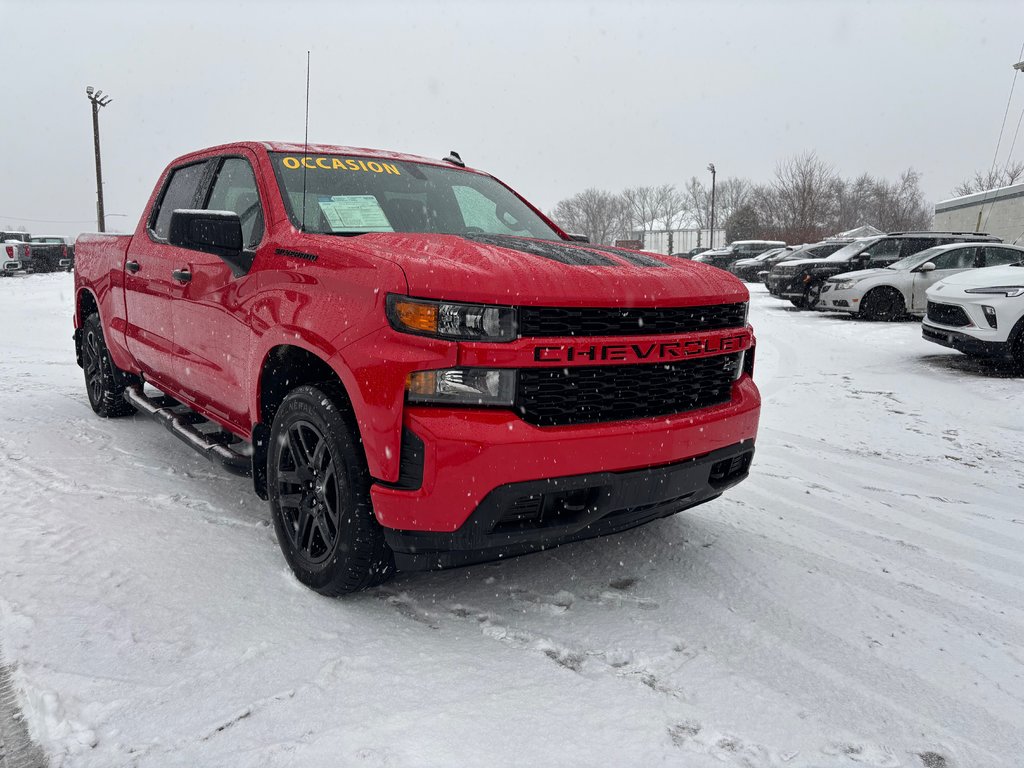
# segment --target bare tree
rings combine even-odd
[[[682,190],[682,196],[683,208],[691,221],[699,229],[708,228],[710,223],[710,190],[694,175]]]
[[[787,242],[811,242],[819,239],[828,233],[834,220],[836,175],[832,167],[820,159],[813,150],[778,163],[771,187],[778,198],[781,229]]]
[[[874,208],[876,181],[869,174],[864,174],[852,180],[841,179],[837,181],[835,188],[836,199],[835,204],[835,220],[833,231],[840,232],[852,229],[865,224],[875,225],[873,218],[875,212]]]
[[[886,231],[927,229],[931,223],[932,215],[920,189],[920,174],[912,168],[907,168],[893,184],[881,180],[875,181],[874,196],[874,225]]]
[[[956,197],[973,194],[1011,185],[1024,177],[1024,161],[1019,161],[1008,165],[1002,169],[993,168],[986,172],[978,171],[970,178],[963,181],[952,190],[952,194]]]
[[[622,196],[629,217],[630,229],[642,232],[646,235],[650,235],[655,230],[655,222],[658,217],[658,200],[657,187],[646,186],[629,188],[623,191]]]
[[[586,235],[590,242],[597,244],[611,244],[628,230],[627,212],[622,196],[603,190],[591,188],[558,202],[551,214],[551,218],[566,231]]]
[[[718,182],[716,186],[716,224],[727,221],[735,212],[749,204],[752,185],[748,180],[737,177],[730,177]]]

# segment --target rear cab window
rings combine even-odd
[[[168,237],[171,217],[174,210],[181,209],[191,209],[196,207],[199,190],[208,162],[206,160],[174,169],[170,175],[151,218],[149,231],[157,240],[166,241]]]

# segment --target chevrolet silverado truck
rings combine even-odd
[[[748,291],[735,277],[711,267],[629,250],[576,242],[510,188],[486,173],[467,168],[455,152],[443,160],[349,147],[245,142],[198,151],[171,162],[159,179],[134,235],[82,235],[76,245],[74,338],[90,404],[100,417],[147,413],[196,450],[235,474],[251,476],[256,494],[268,500],[282,554],[300,582],[324,594],[337,595],[379,584],[395,571],[443,568],[537,551],[576,540],[619,532],[713,499],[749,475],[761,401],[753,379],[755,339],[747,321]]]

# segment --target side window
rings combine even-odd
[[[978,254],[978,248],[974,247],[966,247],[964,248],[956,248],[941,254],[932,260],[936,267],[936,270],[969,269],[975,267]]]
[[[263,237],[264,219],[254,174],[249,162],[245,159],[232,157],[224,159],[218,172],[205,209],[232,211],[239,215],[242,227],[243,239],[246,248],[254,248]]]
[[[1024,252],[1007,248],[987,247],[984,250],[985,255],[984,266],[1003,266],[1020,262],[1024,259]]]
[[[899,255],[902,258],[908,257],[928,248],[941,244],[933,238],[907,238],[902,241],[902,246]]]
[[[879,261],[887,263],[894,261],[899,257],[902,243],[901,240],[893,238],[886,238],[876,243],[865,250],[861,253],[861,257],[867,256],[873,262]]]
[[[179,168],[173,171],[162,195],[156,215],[151,225],[151,231],[157,237],[164,240],[168,238],[171,215],[175,209],[189,209],[194,207],[196,203],[196,196],[206,165],[206,161]]]

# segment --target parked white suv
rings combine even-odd
[[[895,262],[883,268],[862,270],[844,273],[828,278],[822,287],[816,309],[854,313],[866,319],[889,320],[911,315],[922,317],[926,311],[926,290],[938,282],[964,271],[994,266],[1003,266],[1024,260],[1024,248],[1010,245],[982,243],[955,243],[929,248]]]
[[[927,293],[927,313],[921,325],[924,339],[973,355],[1011,358],[1019,368],[1024,369],[1024,260],[1012,265],[973,270],[955,275],[934,285]]]

